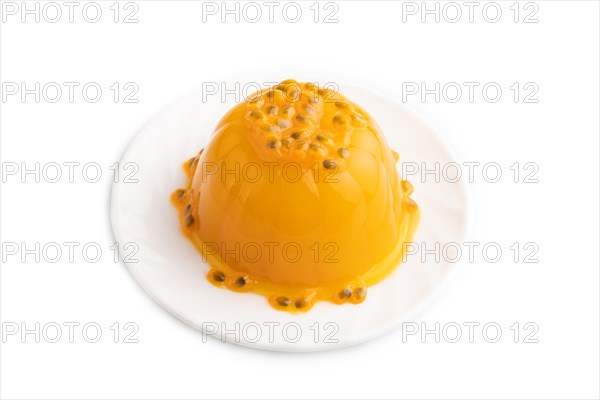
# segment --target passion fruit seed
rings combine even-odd
[[[276,115],[278,111],[277,107],[274,105],[270,105],[266,107],[266,112],[270,115]]]
[[[297,139],[302,138],[308,135],[308,132],[304,130],[299,130],[301,131],[296,131],[291,134],[291,136],[293,139]]]
[[[253,97],[254,98],[249,99],[249,103],[253,104],[257,103],[262,99],[261,96],[257,95]]]
[[[244,276],[239,276],[235,281],[235,285],[239,287],[243,287],[248,283],[248,279]]]
[[[266,145],[270,148],[273,149],[277,147],[278,142],[276,141],[271,141]]]
[[[283,307],[285,307],[289,306],[291,302],[289,298],[282,296],[275,298],[276,303]]]
[[[297,114],[295,118],[297,122],[301,122],[301,123],[306,121],[307,117],[303,114]]]
[[[299,309],[302,308],[306,307],[307,303],[306,299],[302,298],[297,298],[294,303],[295,307]]]
[[[352,293],[351,289],[347,288],[346,288],[342,290],[338,294],[341,299],[347,299],[351,297]]]
[[[265,116],[264,115],[261,111],[257,110],[253,110],[250,114],[250,117],[254,119],[261,119]]]
[[[366,288],[362,287],[359,287],[354,290],[354,295],[357,299],[361,299],[365,297],[366,295]]]
[[[337,168],[337,164],[336,162],[332,160],[326,159],[327,160],[323,160],[323,167],[326,169],[333,169]]]
[[[310,150],[317,151],[319,151],[321,147],[319,143],[315,142],[311,142],[309,146]]]
[[[270,124],[266,122],[260,125],[260,130],[262,130],[264,132],[272,132],[275,130],[273,125]]]
[[[290,116],[294,114],[295,110],[295,108],[289,105],[282,108],[281,113],[282,116]]]
[[[284,130],[290,127],[290,123],[288,120],[279,118],[281,119],[278,119],[277,123],[279,127],[280,128]]]
[[[296,148],[299,150],[303,151],[307,150],[308,146],[308,144],[306,142],[302,141],[296,143]]]
[[[349,157],[350,153],[346,148],[339,148],[337,152],[340,157],[346,159]]]
[[[194,223],[194,219],[193,215],[187,215],[185,219],[185,223],[187,227],[189,227]]]
[[[415,207],[416,205],[417,204],[413,200],[409,198],[405,198],[404,201],[406,202],[407,206],[411,207]]]
[[[194,168],[193,167],[198,160],[198,158],[199,157],[195,156],[193,157],[189,160],[189,164],[190,168]]]
[[[333,140],[326,136],[322,135],[317,135],[315,138],[320,142],[325,145],[328,146],[333,146],[334,144]]]
[[[338,125],[342,125],[345,123],[345,119],[342,115],[338,114],[334,116],[332,120],[333,123]]]
[[[402,180],[401,182],[401,186],[402,190],[405,195],[409,196],[414,192],[414,188],[412,184],[408,181],[406,180]]]
[[[217,282],[224,282],[226,277],[224,273],[220,271],[216,271],[213,275],[213,279]]]
[[[182,199],[185,194],[185,190],[183,189],[178,189],[176,192],[176,197],[180,200]]]
[[[363,116],[357,113],[353,113],[351,116],[352,123],[356,126],[365,126],[367,125],[366,121]]]
[[[192,205],[191,204],[187,204],[184,209],[184,214],[189,214],[192,208]]]
[[[292,143],[292,139],[290,138],[284,138],[286,139],[282,139],[282,146],[286,148],[290,148],[290,147]]]
[[[287,90],[287,94],[292,100],[296,101],[299,99],[301,94],[299,89],[296,87],[291,87]]]
[[[337,101],[335,104],[336,107],[342,109],[346,109],[350,106],[348,104],[340,101]]]

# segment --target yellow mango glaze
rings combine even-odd
[[[411,241],[420,217],[418,206],[410,197],[414,187],[407,181],[400,179],[395,166],[399,155],[390,149],[379,127],[364,110],[335,91],[311,84],[287,80],[275,86],[258,92],[233,108],[221,119],[207,147],[183,164],[188,184],[172,193],[171,200],[178,210],[183,233],[194,245],[211,267],[206,278],[215,286],[239,292],[252,292],[265,296],[275,309],[293,312],[306,312],[318,301],[325,300],[338,304],[364,302],[368,288],[384,279],[401,263],[406,243]]]

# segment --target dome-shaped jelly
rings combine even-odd
[[[411,197],[412,185],[399,177],[396,168],[397,154],[391,150],[378,126],[364,110],[338,93],[312,84],[288,80],[252,96],[229,111],[218,124],[208,146],[183,165],[188,178],[186,187],[173,192],[172,200],[178,209],[183,231],[212,267],[206,276],[214,285],[237,291],[253,292],[266,296],[273,307],[293,312],[308,311],[316,301],[327,300],[337,303],[359,303],[365,300],[368,288],[388,276],[401,262],[406,243],[411,240],[419,219],[419,209]]]

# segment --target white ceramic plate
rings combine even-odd
[[[181,163],[206,145],[217,122],[234,103],[204,102],[200,91],[188,95],[162,112],[143,128],[130,144],[121,161],[121,180],[113,186],[111,215],[113,230],[127,268],[148,294],[164,308],[186,323],[201,331],[224,340],[246,346],[270,350],[299,352],[324,350],[352,345],[374,338],[410,320],[429,303],[454,267],[448,262],[435,263],[432,256],[423,264],[419,255],[411,257],[383,282],[370,288],[366,301],[359,305],[348,304],[340,306],[320,301],[307,314],[295,315],[271,309],[264,297],[252,294],[239,294],[212,286],[205,278],[208,268],[192,245],[180,233],[177,214],[168,197],[177,188],[185,186]],[[439,136],[400,102],[358,87],[340,84],[341,92],[369,112],[383,130],[391,147],[399,152],[404,162],[446,163],[454,161]],[[435,182],[429,178],[425,184],[416,176],[408,178],[416,189],[412,197],[422,210],[422,220],[413,241],[433,247],[435,242],[453,242],[462,243],[467,219],[467,203],[463,185],[458,183]],[[133,166],[133,162],[140,168],[134,176],[138,183],[127,182],[125,177],[135,171]]]

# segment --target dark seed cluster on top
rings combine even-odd
[[[350,102],[335,96],[335,91],[325,88],[321,88],[311,83],[299,83],[294,80],[285,80],[271,88],[259,93],[247,102],[248,109],[247,120],[256,136],[266,148],[280,155],[287,154],[296,154],[300,157],[308,157],[320,159],[324,168],[331,169],[338,168],[342,162],[350,157],[350,152],[337,141],[348,142],[351,125],[361,124],[365,121],[359,109]],[[323,113],[330,113],[333,108],[334,114],[329,120],[323,119]]]

